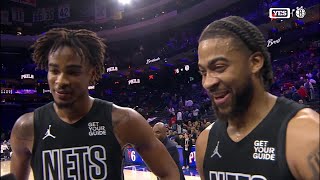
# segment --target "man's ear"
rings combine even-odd
[[[257,52],[253,53],[250,57],[249,62],[250,60],[250,69],[252,74],[257,74],[262,68],[264,64],[264,59],[265,61],[264,57],[261,52]]]

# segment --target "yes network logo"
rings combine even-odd
[[[270,8],[269,11],[269,18],[274,19],[288,19],[296,15],[296,17],[301,19],[305,17],[306,13],[306,10],[305,10],[302,5],[301,7],[297,7],[296,9],[284,8]]]

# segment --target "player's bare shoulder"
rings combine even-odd
[[[202,131],[197,140],[198,142],[198,140],[201,141],[205,141],[206,142],[208,138],[209,134],[210,131],[214,124],[214,122],[211,124]]]
[[[197,162],[196,160],[197,166],[197,168],[199,172],[201,179],[204,179],[203,165],[205,153],[206,152],[207,144],[209,136],[209,133],[214,124],[213,122],[211,125],[210,125],[202,131],[198,138],[196,142],[196,154]]]
[[[318,113],[312,109],[308,108],[303,108],[305,109],[300,110],[294,118],[300,118],[307,119],[307,120],[311,122],[309,123],[315,123],[319,124],[319,113]]]
[[[112,111],[112,122],[113,128],[115,135],[122,146],[126,145],[127,141],[127,136],[135,131],[135,122],[138,121],[139,121],[141,115],[139,113],[132,109],[131,108],[123,107],[113,104]]]
[[[123,107],[113,104],[112,109],[112,123],[114,128],[118,126],[121,123],[123,123],[130,120],[130,111],[132,111],[132,109],[124,107]]]
[[[16,121],[12,130],[12,132],[15,136],[16,137],[22,139],[28,139],[32,138],[33,140],[34,132],[34,113],[32,112],[24,114],[23,115],[19,117],[17,121]]]
[[[302,131],[304,131],[309,134],[310,132],[308,131],[317,131],[319,128],[320,121],[319,120],[319,113],[309,108],[303,108],[305,109],[301,109],[291,120],[288,125],[288,129],[296,129]],[[302,127],[304,128],[301,128]]]
[[[319,164],[318,166],[319,158],[319,147],[320,139],[319,134],[320,126],[319,115],[320,114],[309,108],[304,108],[297,113],[291,120],[288,125],[287,130],[286,154],[289,168],[294,176],[298,179],[319,179]],[[299,149],[299,151],[296,150]]]
[[[34,113],[32,112],[24,114],[22,116],[18,118],[18,119],[15,123],[11,133],[11,143],[14,144],[14,142],[17,142],[17,144],[27,146],[30,151],[32,150],[33,141],[34,137]]]
[[[213,122],[211,125],[210,125],[202,131],[198,138],[196,142],[196,148],[200,150],[203,154],[205,149],[206,149],[209,136],[210,131],[214,124]]]

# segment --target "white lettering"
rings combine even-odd
[[[270,148],[270,152],[268,152],[274,154],[274,152],[275,148]]]
[[[279,19],[277,18],[283,19],[290,18],[290,8],[270,8],[269,11],[269,18],[274,19]]]
[[[147,59],[147,60],[146,64],[151,64],[149,63],[155,62],[160,60],[160,57],[153,59]]]
[[[1,94],[13,94],[13,90],[11,89],[1,89]]]
[[[270,160],[274,161],[275,159],[275,148],[273,147],[268,147],[268,141],[267,141],[258,140],[254,141],[254,149],[255,153],[253,153],[253,159],[266,160]]]
[[[32,74],[23,74],[25,75],[21,75],[21,79],[34,79],[34,75]]]
[[[271,154],[261,153],[254,153],[253,156],[254,159],[268,160],[272,160],[273,162],[275,159],[275,154]]]
[[[69,165],[67,169],[67,175],[68,179],[71,178],[75,180],[77,179],[77,174],[74,174],[77,172],[74,170],[77,170],[76,165],[75,166],[76,162],[72,159],[76,159],[75,157],[76,155],[71,154],[67,154],[66,159],[66,164]]]
[[[136,158],[135,151],[131,151],[130,156],[131,154],[131,159],[132,161],[136,161]]]
[[[106,135],[106,133],[105,126],[99,126],[99,122],[90,122],[89,124],[88,122],[89,134],[88,132],[89,136],[99,136]]]
[[[107,175],[107,166],[105,162],[106,158],[106,153],[104,148],[102,147],[104,146],[97,145],[90,147],[90,151],[89,162],[92,164],[90,165],[89,166],[89,173],[90,179],[106,179]]]
[[[274,14],[277,16],[287,16],[287,11],[283,10],[284,11],[274,10],[273,13]]]
[[[196,161],[196,156],[195,152],[191,152],[189,156],[189,164],[190,162],[191,164],[193,159],[195,163]]]
[[[100,145],[95,145],[90,147],[89,146],[70,148],[48,150],[42,151],[42,158],[43,176],[45,180],[48,179],[105,179],[107,176],[106,152],[106,149]],[[89,172],[87,172],[86,168],[89,168]]]
[[[118,71],[118,67],[109,67],[108,69],[107,67],[107,72],[111,72]]]
[[[88,86],[88,89],[91,90],[95,89],[95,86]]]
[[[256,140],[254,143],[255,146],[258,146],[263,147],[267,146],[268,141],[262,141]]]
[[[50,93],[52,91],[48,90],[43,89],[43,93]]]
[[[268,179],[261,175],[254,175],[239,173],[226,172],[214,171],[209,171],[209,179],[212,180],[223,180],[234,179],[251,180],[266,180]]]
[[[57,150],[47,150],[42,152],[42,157],[43,175],[44,179],[59,179],[61,176],[61,172],[59,160],[60,160],[60,156],[59,149],[55,149]]]
[[[128,81],[129,86],[131,84],[140,84],[140,79],[132,79]]]
[[[273,44],[277,44],[280,43],[281,39],[281,36],[280,38],[276,40],[270,39],[267,41],[267,47],[271,47]]]

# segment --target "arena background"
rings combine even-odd
[[[168,126],[168,137],[179,145],[180,141],[179,134],[185,132],[189,133],[194,142],[201,131],[216,119],[210,101],[201,85],[201,79],[197,67],[197,40],[204,27],[214,20],[231,15],[241,16],[258,26],[265,36],[272,59],[272,64],[275,78],[271,90],[274,95],[286,97],[308,105],[319,113],[319,2],[315,0],[259,0],[255,1],[245,0],[241,1],[237,0],[220,1],[210,0],[133,0],[128,4],[122,4],[115,0],[96,0],[92,1],[78,0],[1,0],[1,48],[0,52],[1,102],[1,161],[10,160],[10,132],[14,123],[18,117],[52,100],[46,77],[46,72],[37,70],[32,62],[30,45],[36,40],[38,36],[51,28],[62,27],[73,29],[85,28],[97,32],[99,36],[105,38],[108,48],[105,61],[105,67],[106,71],[102,79],[94,86],[88,87],[92,96],[114,102],[119,105],[134,108],[144,116],[151,125],[160,121],[165,122]],[[127,169],[147,171],[140,156],[129,146],[125,153]],[[283,8],[289,8],[292,13],[288,19],[269,18],[269,8]],[[183,172],[189,176],[198,175],[194,165],[195,159],[194,150],[190,155],[191,167]],[[183,122],[182,126],[177,125],[177,114],[182,115]],[[180,158],[182,163],[182,153]]]

